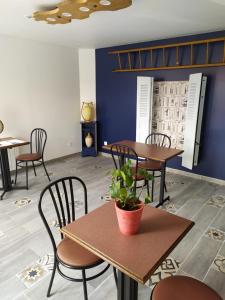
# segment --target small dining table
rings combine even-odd
[[[111,148],[113,144],[118,144],[130,147],[131,148],[136,152],[139,157],[159,162],[162,164],[161,174],[160,187],[159,198],[159,202],[157,206],[156,207],[162,206],[164,202],[170,199],[170,196],[164,197],[164,190],[165,172],[165,168],[167,161],[183,153],[183,150],[158,146],[155,144],[149,144],[141,143],[129,140],[123,140],[114,143],[102,146],[103,150],[111,151]]]
[[[16,138],[10,137],[6,137],[8,138],[1,138],[0,141],[0,163],[2,179],[2,183],[3,187],[1,188],[0,189],[4,191],[3,192],[0,197],[1,201],[2,200],[5,193],[13,189],[20,189],[25,187],[13,187],[11,177],[9,164],[8,153],[8,149],[25,145],[29,144],[31,142],[26,141]]]
[[[144,284],[161,264],[169,254],[189,231],[195,223],[186,219],[172,214],[160,209],[145,205],[139,231],[136,235],[126,236],[120,233],[115,212],[115,201],[110,201],[66,226],[60,229],[64,236],[71,239],[113,266],[118,270],[117,300],[138,300],[138,283]]]

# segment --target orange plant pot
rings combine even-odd
[[[117,202],[115,202],[115,206],[116,212],[119,228],[122,234],[127,235],[132,235],[137,233],[140,227],[140,225],[144,204],[142,201],[140,204],[140,208],[139,208],[136,210],[130,211],[124,210],[118,207]]]

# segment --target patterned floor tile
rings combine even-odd
[[[217,229],[213,228],[210,227],[205,233],[205,236],[214,240],[219,241],[224,241],[225,239],[225,234],[224,232]]]
[[[154,273],[151,277],[149,281],[150,284],[152,288],[153,287],[161,280],[168,277],[172,276],[176,274],[179,268],[180,264],[181,263],[171,257],[168,257]]]
[[[31,199],[27,197],[24,197],[20,199],[15,201],[14,204],[18,207],[20,208],[25,206],[29,204],[30,202],[31,204]]]
[[[218,255],[217,255],[214,261],[212,266],[213,268],[214,269],[220,272],[225,273],[225,257]]]
[[[185,185],[185,182],[183,181],[172,179],[168,179],[170,180],[166,180],[166,185],[170,186],[177,185]]]
[[[177,211],[177,209],[173,203],[167,203],[163,205],[162,208],[163,209],[171,213],[175,214]]]
[[[23,283],[27,288],[30,288],[34,284],[38,282],[44,277],[46,276],[48,272],[45,268],[38,264],[35,264],[35,265],[28,267],[20,273],[16,274],[16,275]]]
[[[207,205],[213,206],[219,208],[220,208],[224,207],[225,203],[225,196],[221,195],[214,195],[207,201]]]
[[[37,262],[30,266],[26,268],[21,272],[17,274],[16,273],[16,277],[20,279],[24,285],[28,288],[32,287],[34,284],[38,282],[46,276],[53,268],[54,257],[52,254],[48,254],[38,260]]]
[[[108,193],[104,194],[106,195],[101,196],[101,200],[106,201],[110,201],[112,198],[110,194]]]
[[[40,258],[37,262],[39,264],[45,268],[46,269],[50,271],[54,270],[53,269],[54,259],[54,255],[52,254],[46,254],[46,255]]]

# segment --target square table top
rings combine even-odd
[[[3,149],[11,148],[25,145],[30,144],[30,142],[26,141],[25,141],[21,139],[11,137],[7,137],[5,138],[1,138],[0,141],[0,150]]]
[[[145,206],[142,217],[140,230],[137,234],[130,236],[126,236],[120,233],[115,212],[115,201],[111,201],[62,228],[61,231],[63,234],[111,264],[121,271],[137,281],[144,284],[179,242],[195,224],[191,221],[154,207],[149,206]]]
[[[111,145],[115,144],[119,144],[127,146],[132,148],[136,152],[138,156],[149,159],[157,161],[164,162],[174,157],[183,153],[183,150],[171,148],[162,147],[158,146],[155,144],[149,144],[141,143],[129,140],[121,140],[123,141],[116,142],[112,144],[102,146],[103,149],[107,150],[111,150]]]

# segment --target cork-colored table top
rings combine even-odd
[[[8,138],[0,138],[0,150],[3,149],[12,148],[25,145],[30,144],[30,142],[22,140],[22,139],[15,138],[11,137],[6,137]]]
[[[157,161],[164,162],[174,157],[183,153],[183,150],[171,148],[161,147],[154,144],[148,144],[127,140],[123,140],[113,143],[114,144],[119,144],[124,145],[130,147],[136,152],[138,156],[145,158],[150,159]],[[104,145],[102,148],[106,150],[111,150],[111,144],[108,145]]]
[[[163,261],[192,227],[195,224],[191,221],[164,211],[160,209],[149,206],[145,206],[141,222],[141,226],[138,234],[130,236],[126,236],[120,233],[115,212],[114,201],[111,201],[66,226],[61,229],[64,235],[75,241],[104,260],[107,261],[121,271],[137,281],[144,284]]]

